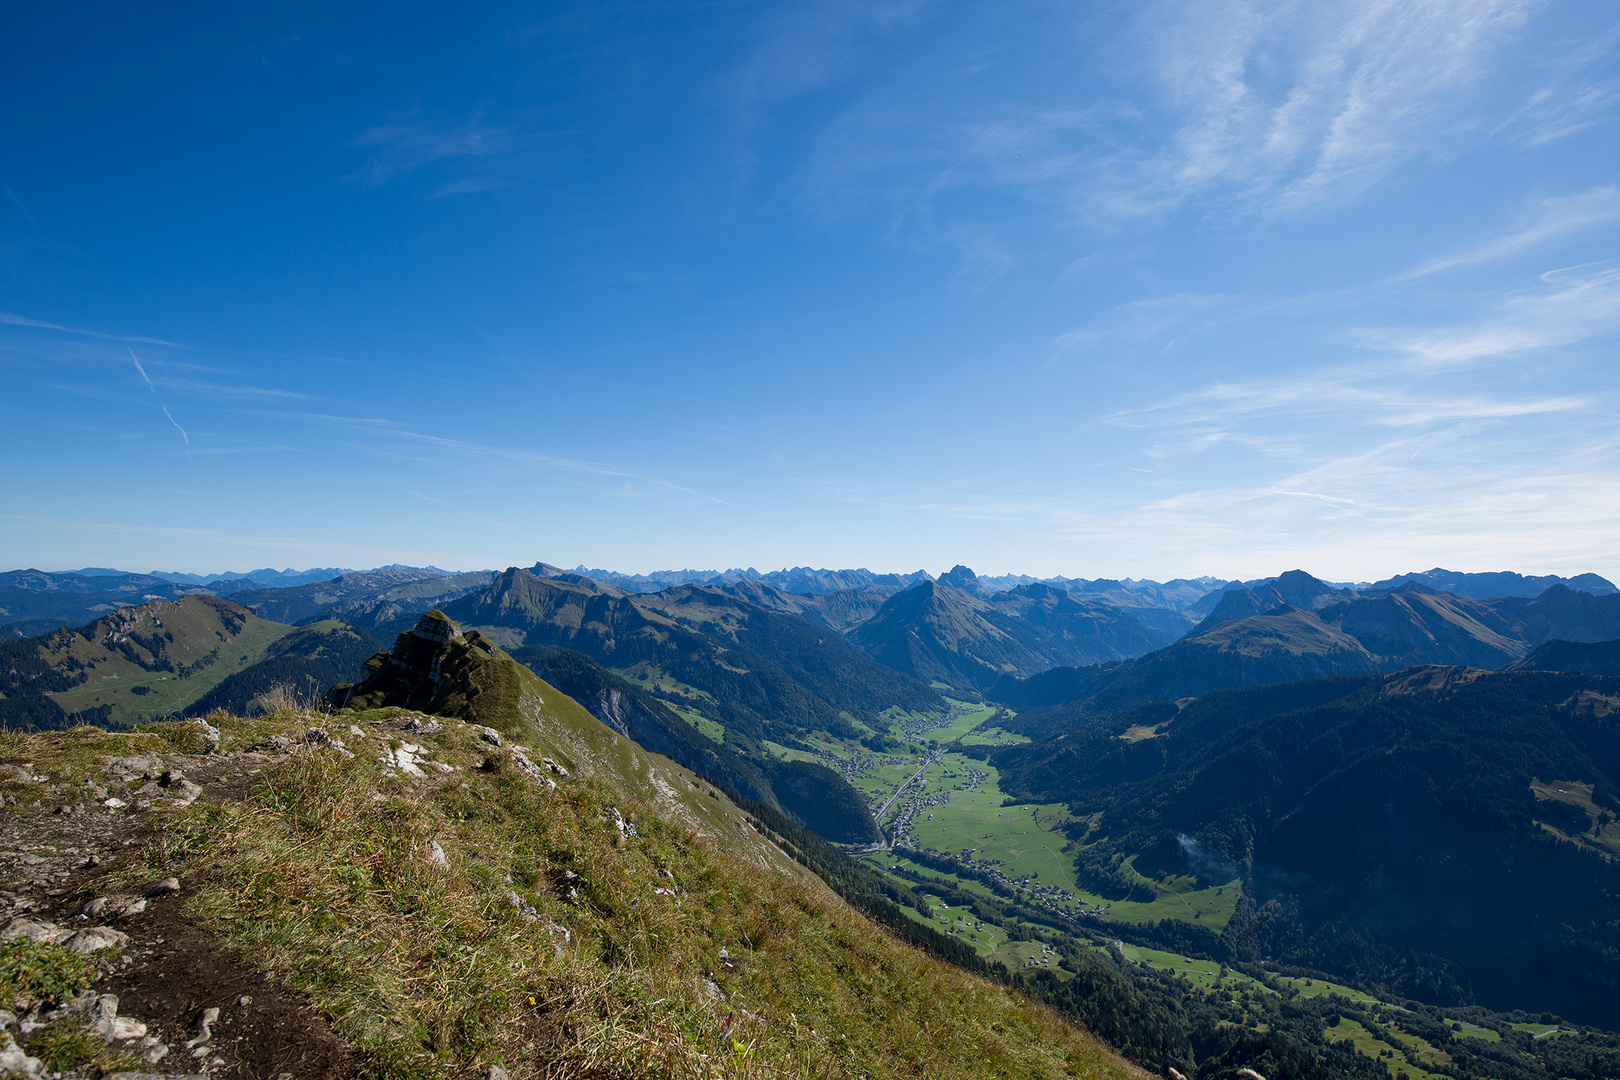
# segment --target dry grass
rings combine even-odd
[[[180,864],[193,884],[191,909],[257,964],[308,996],[361,1051],[371,1075],[393,1078],[464,1075],[498,1060],[516,1077],[1110,1077],[1143,1075],[1041,1006],[899,944],[823,892],[737,859],[662,821],[602,781],[567,777],[551,793],[500,760],[480,771],[485,755],[468,727],[450,720],[434,739],[411,738],[457,770],[420,779],[386,775],[378,759],[387,734],[369,724],[366,738],[345,734],[352,718],[283,713],[247,721],[218,719],[226,750],[315,723],[344,738],[351,752],[310,746],[284,756],[245,805],[197,805],[177,813],[132,879]],[[626,839],[614,825],[614,807],[635,824],[637,835]]]

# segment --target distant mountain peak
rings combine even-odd
[[[965,565],[957,564],[948,572],[940,576],[937,580],[938,584],[958,589],[971,595],[980,596],[986,595],[986,591],[973,570]]]

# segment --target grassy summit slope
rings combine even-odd
[[[522,666],[476,631],[462,632],[436,609],[422,616],[415,629],[400,635],[393,650],[367,661],[372,674],[358,686],[339,686],[329,696],[330,703],[356,709],[409,708],[485,727],[524,748],[523,752],[560,766],[563,773],[608,776],[627,793],[656,807],[660,814],[692,830],[751,849],[750,858],[770,860],[781,853],[749,833],[741,815],[726,801],[706,795],[714,788],[667,758],[650,753],[597,720],[581,705]]]
[[[118,753],[145,755],[154,769],[179,766],[203,782],[205,796],[189,806],[155,805],[140,818],[150,843],[103,888],[127,887],[183,867],[186,918],[223,941],[256,970],[278,972],[357,1050],[362,1075],[392,1078],[474,1075],[498,1062],[514,1077],[1140,1077],[1145,1075],[1048,1010],[1007,988],[958,971],[896,941],[839,901],[756,832],[719,836],[671,817],[636,795],[681,773],[664,765],[649,786],[632,750],[605,751],[618,736],[585,734],[591,719],[561,699],[545,701],[527,738],[531,754],[590,744],[566,775],[533,776],[508,745],[496,749],[474,725],[390,708],[330,715],[271,714],[251,720],[215,715],[221,739],[213,754],[194,758],[195,724],[161,724],[119,742]],[[97,771],[109,737],[80,728],[70,733],[3,736],[0,759],[27,761],[64,784]],[[728,818],[737,808],[704,792],[698,799]]]

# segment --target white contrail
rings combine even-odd
[[[184,428],[180,426],[169,411],[166,405],[159,405],[169,421],[182,435],[186,452],[189,457],[189,437]],[[155,387],[137,357],[132,348],[128,348],[132,361],[151,392],[155,395]]]
[[[140,374],[151,392],[155,395],[155,388],[137,357],[132,348],[129,348],[129,353],[134,364],[137,370]]]
[[[166,406],[162,406],[162,410],[171,423],[182,435],[187,453],[189,454],[189,437],[185,431],[173,418]]]

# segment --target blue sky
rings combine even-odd
[[[1328,0],[1306,4],[1192,0],[1147,4],[773,3],[301,7],[297,5],[33,6],[0,17],[0,404],[9,455],[0,492],[0,564],[193,570],[402,562],[464,568],[547,562],[623,568],[814,565],[1099,576],[1262,575],[1297,566],[1343,581],[1431,567],[1620,575],[1620,247],[1620,12],[1611,3],[1501,0]]]

